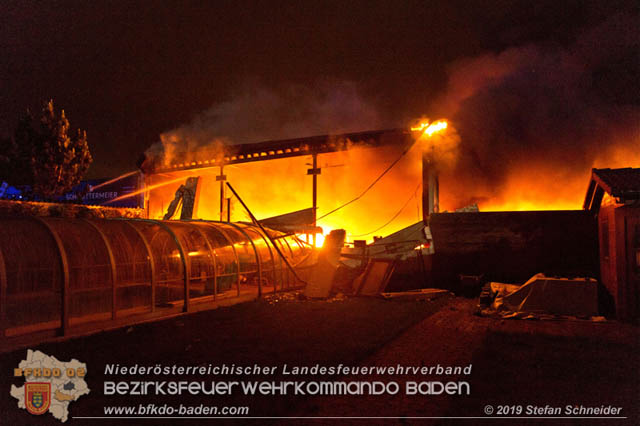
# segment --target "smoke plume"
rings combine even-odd
[[[483,207],[507,209],[527,207],[527,200],[536,199],[543,206],[580,208],[591,167],[640,167],[640,89],[638,16],[617,15],[579,36],[568,46],[551,46],[529,45],[459,61],[451,65],[447,90],[434,106],[439,115],[450,118],[462,139],[455,167],[443,173],[443,204],[453,208],[477,202]]]
[[[376,109],[359,93],[354,83],[343,82],[334,84],[322,83],[312,88],[293,85],[277,90],[259,87],[247,89],[237,94],[231,100],[215,104],[197,116],[189,123],[162,134],[159,141],[147,151],[147,156],[164,158],[165,165],[174,155],[196,155],[221,149],[222,145],[249,143],[272,140],[336,133],[342,133],[378,128],[381,123]]]

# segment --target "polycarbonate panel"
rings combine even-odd
[[[291,273],[289,269],[280,255],[276,253],[279,261],[279,266],[281,281],[282,288],[285,288],[289,286],[292,280],[291,277]],[[286,242],[283,239],[279,238],[275,240],[276,245],[277,244],[280,251],[290,264],[291,264],[291,253],[289,248]]]
[[[35,219],[19,218],[3,218],[0,228],[0,250],[4,259],[7,284],[7,298],[5,307],[6,311],[7,328],[26,326],[39,323],[45,328],[59,328],[61,323],[63,273],[59,252],[55,241],[51,234],[44,224],[38,223]]]
[[[279,249],[280,253],[273,249],[274,256],[276,260],[276,269],[280,271],[278,276],[281,282],[281,288],[288,288],[289,286],[294,280],[293,274],[282,258],[282,255],[292,266],[292,253],[290,247],[281,233],[272,230],[266,229],[267,234],[272,238]]]
[[[288,243],[288,244],[291,250],[292,254],[293,257],[297,257],[300,253],[302,249],[302,248],[299,242],[292,236],[288,236],[283,239]]]
[[[274,259],[271,252],[272,248],[268,244],[266,239],[257,230],[243,226],[244,230],[253,242],[260,258],[262,271],[263,284],[270,286],[276,285],[276,276],[274,264]]]
[[[142,233],[150,247],[153,257],[156,280],[155,299],[157,305],[162,305],[179,302],[184,300],[184,274],[183,263],[177,243],[171,233],[159,224],[151,221],[133,220],[128,222],[134,226]]]
[[[120,220],[91,220],[92,224],[98,227],[106,237],[113,254],[116,270],[116,307],[119,312],[126,314],[145,312],[151,310],[151,266],[148,251],[141,237],[127,222]]]
[[[189,289],[190,297],[199,297],[213,294],[215,286],[215,275],[214,260],[204,235],[192,224],[172,221],[164,221],[163,223],[169,227],[177,237],[186,255],[189,266],[190,280]]]
[[[235,228],[233,226],[221,223],[215,223],[215,225],[224,230],[225,234],[231,239],[238,257],[239,265],[239,271],[242,273],[257,272],[258,268],[258,262],[255,251],[252,244],[245,235]]]
[[[114,219],[3,218],[0,230],[0,245],[7,277],[6,300],[0,300],[6,313],[7,336],[60,326],[63,309],[63,290],[65,279],[62,259],[54,235],[60,240],[68,267],[69,294],[67,299],[71,325],[92,320],[111,320],[115,300],[115,313],[122,316],[149,312],[155,294],[156,305],[183,304],[185,287],[184,262],[189,266],[190,297],[211,296],[217,287],[218,293],[239,294],[248,290],[238,284],[251,284],[255,293],[259,283],[282,287],[296,282],[272,244],[259,228],[248,224],[229,224],[221,222],[187,221],[164,222],[148,220]],[[267,230],[303,280],[308,275],[313,259],[308,248],[300,245],[296,237],[277,238],[281,233]]]
[[[216,272],[217,276],[217,288],[219,293],[230,290],[237,281],[238,273],[238,266],[235,253],[231,243],[217,227],[213,224],[202,222],[190,222],[193,226],[197,226],[205,235],[214,251]]]
[[[272,248],[269,246],[268,241],[261,233],[254,229],[244,226],[243,230],[252,240],[260,257],[264,270],[273,269],[274,266],[273,261],[273,256],[271,252]]]
[[[56,233],[62,242],[67,258],[69,270],[69,317],[86,321],[106,319],[112,310],[112,272],[110,258],[103,239],[96,229],[82,219],[56,218],[49,217],[41,219],[46,221]]]

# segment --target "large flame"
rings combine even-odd
[[[581,208],[591,171],[587,168],[578,172],[558,167],[556,163],[530,163],[525,166],[504,164],[508,179],[495,185],[478,182],[468,186],[469,178],[462,180],[453,167],[458,148],[455,129],[446,120],[424,121],[410,129],[414,131],[417,142],[385,176],[368,192],[355,202],[326,217],[322,216],[356,197],[388,167],[402,152],[402,146],[385,146],[374,149],[355,146],[348,150],[318,155],[318,165],[323,171],[318,177],[318,224],[324,232],[304,240],[322,247],[324,236],[334,229],[346,229],[348,241],[362,239],[371,242],[375,236],[387,235],[422,220],[420,184],[422,180],[422,157],[425,150],[436,155],[440,174],[440,211],[451,211],[475,202],[482,211],[527,210],[561,210]],[[256,216],[261,219],[311,207],[312,203],[312,178],[306,174],[311,158],[302,156],[281,159],[246,163],[224,166],[224,174]],[[219,166],[147,176],[148,208],[150,218],[162,218],[176,190],[189,176],[200,176],[200,188],[195,218],[220,220],[220,183],[216,178],[220,173]],[[640,167],[640,153],[619,148],[630,144],[612,144],[611,149],[602,149],[602,155],[593,163],[593,167]],[[237,200],[232,199],[230,217],[232,221],[250,221],[249,216]],[[225,201],[223,219],[227,218]],[[227,198],[232,196],[225,187]]]
[[[445,120],[439,120],[429,124],[428,120],[420,122],[417,126],[410,127],[412,131],[416,132],[417,131],[422,133],[420,134],[430,137],[434,134],[440,132],[448,128],[448,122]]]
[[[421,220],[421,207],[420,192],[415,190],[421,179],[421,151],[414,147],[369,191],[357,201],[318,221],[317,225],[323,228],[324,233],[315,236],[315,246],[321,246],[326,235],[333,229],[346,229],[348,240],[361,239],[372,241],[374,236],[386,235]],[[262,219],[312,207],[312,178],[306,174],[311,158],[302,156],[281,159],[244,163],[224,166],[223,173],[258,219]],[[318,166],[323,170],[318,177],[317,217],[320,217],[356,197],[388,167],[403,152],[401,147],[389,146],[373,149],[356,146],[346,151],[322,154],[318,158]],[[195,217],[212,220],[220,220],[220,182],[215,179],[220,173],[219,166],[147,176],[146,184],[152,188],[148,195],[149,217],[162,218],[178,187],[190,176],[200,176],[200,189]],[[250,221],[249,216],[238,201],[231,198],[231,221]],[[408,204],[392,222],[380,228],[393,217],[408,199]],[[229,190],[225,188],[225,198],[233,197]],[[223,220],[227,219],[225,202]]]

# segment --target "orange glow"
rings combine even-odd
[[[455,168],[460,140],[453,126],[444,119],[432,122],[426,121],[413,128],[417,142],[373,188],[355,202],[318,221],[325,233],[317,235],[315,246],[322,247],[326,233],[334,229],[345,229],[348,241],[363,239],[370,243],[375,236],[388,235],[422,220],[422,207],[420,191],[415,189],[422,180],[423,152],[429,152],[438,168],[440,187],[440,211],[451,211],[476,202],[482,211],[581,209],[591,172],[590,168],[571,168],[564,159],[546,158],[537,163],[532,160],[524,164],[504,164],[506,178],[492,185],[468,175],[462,180]],[[224,166],[224,175],[259,220],[312,207],[312,178],[306,174],[312,156],[303,156],[243,163]],[[402,153],[402,147],[389,145],[373,149],[357,145],[348,150],[318,155],[318,166],[323,170],[318,177],[317,218],[357,197]],[[220,211],[221,182],[216,180],[221,170],[218,166],[146,176],[149,218],[156,219],[163,217],[177,189],[190,176],[200,176],[198,201],[194,218],[209,220],[221,220]],[[591,167],[640,167],[640,153],[611,141],[610,147],[604,147]],[[231,198],[230,220],[236,222],[251,222],[248,213],[224,186],[225,198]],[[222,221],[227,219],[227,201],[223,205]],[[399,210],[406,201],[406,208]]]
[[[315,242],[314,246],[317,248],[321,248],[323,246],[325,239],[325,235],[321,233],[317,233],[319,234],[315,234]],[[309,243],[307,244],[312,244],[313,238],[311,235],[309,240],[307,240],[307,235],[305,234],[298,234],[297,237],[301,239],[303,241]]]
[[[591,168],[576,170],[560,167],[556,162],[532,162],[525,167],[519,167],[513,166],[509,171],[506,182],[492,192],[490,188],[483,188],[491,197],[486,200],[478,202],[480,211],[511,211],[534,210],[570,210],[581,209],[583,204],[591,174]],[[609,168],[640,167],[640,151],[635,150],[612,143],[608,149],[603,149],[599,157],[593,161],[592,168]]]
[[[413,195],[416,187],[421,180],[421,151],[414,146],[373,188],[357,201],[318,221],[317,226],[322,226],[325,235],[318,235],[315,246],[321,247],[326,234],[334,229],[344,229],[347,233],[347,240],[352,241],[351,235],[368,234],[357,238],[372,241],[374,236],[389,234],[421,220],[419,194],[394,221],[376,233],[372,233],[396,214],[404,202]],[[312,207],[312,178],[306,174],[311,156],[301,156],[288,158],[236,164],[224,166],[224,175],[259,220]],[[374,149],[357,146],[349,150],[318,155],[318,166],[323,170],[318,177],[318,217],[356,197],[385,170],[388,165],[402,153],[402,147],[386,146]],[[208,220],[220,220],[220,182],[215,179],[220,173],[219,166],[185,171],[178,171],[146,176],[146,184],[151,188],[148,200],[149,218],[162,219],[177,189],[190,176],[200,176],[199,200],[193,217]],[[231,198],[231,222],[251,222],[250,218],[242,206],[225,186],[225,198]],[[227,220],[226,202],[224,202],[222,219]]]

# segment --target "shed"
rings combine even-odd
[[[600,273],[601,281],[613,300],[616,317],[621,320],[636,321],[640,318],[640,168],[600,169],[593,168],[583,208],[597,217],[599,241]]]

